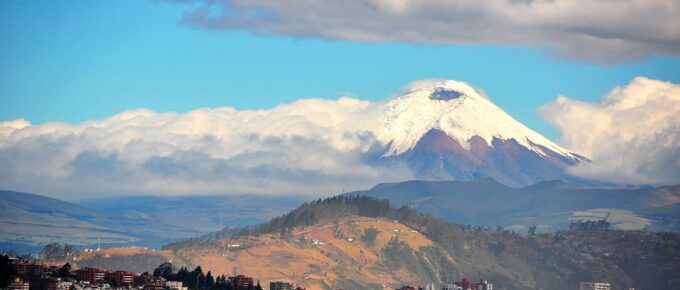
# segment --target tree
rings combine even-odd
[[[184,285],[188,287],[190,279],[190,275],[188,270],[184,267],[182,267],[177,273],[174,278],[174,280],[183,282]]]
[[[215,281],[212,275],[211,271],[210,271],[206,274],[205,279],[205,283],[206,289],[210,289],[215,285]]]
[[[70,277],[71,274],[70,273],[72,268],[70,264],[71,263],[65,263],[57,272],[57,276],[61,278],[66,278]]]
[[[40,253],[41,257],[47,260],[64,259],[72,255],[75,251],[74,247],[69,244],[62,245],[56,242],[52,242],[45,245]]]
[[[534,236],[536,233],[537,226],[535,225],[531,226],[530,226],[528,230],[528,234],[532,236]]]
[[[366,243],[367,245],[372,246],[373,246],[379,232],[378,230],[372,227],[364,230],[364,234],[362,237],[362,241]]]
[[[59,243],[55,242],[51,242],[53,243],[46,244],[41,252],[41,256],[46,260],[57,259],[63,258],[63,249],[62,247]]]
[[[75,251],[73,246],[69,244],[65,244],[63,247],[62,253],[64,258],[67,258],[72,255]]]
[[[200,266],[197,266],[189,275],[190,277],[188,285],[189,288],[196,289],[204,289],[205,287],[205,277]]]
[[[153,275],[155,277],[162,277],[166,279],[167,280],[171,280],[174,270],[174,266],[169,262],[165,262],[161,264],[154,270]]]
[[[12,261],[11,261],[9,256],[5,255],[1,255],[3,256],[0,256],[0,288],[5,288],[8,284],[10,280],[10,277],[14,274],[13,272]]]

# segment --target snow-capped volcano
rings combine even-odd
[[[415,147],[416,143],[429,131],[433,129],[439,130],[458,142],[464,148],[469,149],[469,141],[474,136],[479,136],[490,146],[494,138],[505,140],[513,139],[521,145],[541,155],[546,155],[546,149],[562,155],[568,158],[579,159],[580,157],[559,146],[541,135],[520,123],[510,116],[475,89],[466,83],[450,80],[442,80],[415,84],[410,87],[411,91],[387,102],[384,108],[382,126],[378,133],[378,137],[384,144],[390,144],[386,156],[401,154]]]
[[[473,179],[479,177],[493,177],[510,185],[525,185],[541,180],[562,178],[565,167],[581,162],[584,158],[561,147],[517,121],[491,102],[487,97],[471,86],[462,82],[450,80],[438,80],[418,82],[409,87],[409,91],[386,102],[383,108],[381,124],[376,133],[377,138],[388,147],[383,158],[395,158],[405,161],[419,177],[439,179]]]

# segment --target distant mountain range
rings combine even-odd
[[[300,204],[304,199],[293,197],[232,196],[151,197],[147,196],[130,196],[86,201],[76,204],[34,194],[9,191],[0,191],[0,249],[12,249],[22,252],[33,252],[41,249],[43,245],[52,242],[69,243],[80,247],[113,246],[138,246],[159,247],[174,240],[198,236],[229,226],[234,227],[261,223]]]
[[[226,236],[240,226],[258,224],[296,207],[306,199],[299,197],[278,197],[243,195],[239,196],[192,196],[170,197],[129,196],[81,201],[80,205],[38,195],[0,190],[0,248],[11,248],[22,251],[37,251],[42,245],[53,241],[72,244],[83,247],[110,246],[143,246],[158,247],[173,241],[204,235],[229,226],[233,229],[221,232]],[[495,227],[499,225],[524,234],[529,226],[537,226],[538,232],[548,232],[568,228],[570,221],[607,219],[614,229],[665,231],[680,231],[680,185],[660,187],[592,187],[556,181],[546,181],[522,188],[508,187],[490,178],[469,181],[411,181],[378,185],[369,190],[346,193],[346,195],[362,195],[389,200],[393,206],[405,206],[457,223]]]
[[[493,226],[499,225],[524,233],[529,226],[537,226],[539,231],[552,231],[567,228],[571,220],[593,220],[607,218],[614,228],[632,230],[646,229],[660,231],[680,231],[680,185],[660,187],[592,187],[556,181],[546,181],[522,188],[511,188],[489,178],[470,181],[411,181],[387,184],[380,184],[369,190],[346,193],[350,195],[364,195],[388,200],[395,206],[406,206],[458,223]]]

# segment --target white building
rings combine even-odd
[[[462,290],[464,289],[460,286],[459,286],[452,284],[442,284],[441,286],[441,290]]]
[[[72,282],[60,281],[55,284],[55,289],[58,290],[68,290],[72,289],[74,283]]]
[[[610,285],[609,283],[591,282],[581,282],[580,285],[580,290],[610,290]]]
[[[172,290],[187,290],[188,288],[183,286],[183,283],[180,281],[166,281],[165,284],[165,288]]]

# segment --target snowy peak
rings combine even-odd
[[[458,99],[462,97],[473,98],[481,98],[486,99],[488,98],[468,84],[463,82],[452,80],[422,80],[411,83],[407,87],[407,93],[401,96],[402,97],[416,93],[427,94],[430,99],[437,101],[449,101],[454,99]],[[447,95],[452,96],[452,98],[442,97]]]
[[[466,83],[452,80],[429,80],[415,82],[408,87],[408,92],[390,100],[385,104],[380,128],[377,134],[379,140],[385,144],[390,144],[385,156],[395,156],[411,150],[426,133],[433,129],[439,130],[458,142],[465,149],[470,150],[470,140],[476,135],[493,148],[493,139],[512,140],[543,157],[553,152],[573,160],[579,160],[580,157],[557,145],[541,135],[521,124],[494,104],[482,93]]]

